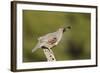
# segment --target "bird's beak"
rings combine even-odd
[[[63,32],[65,32],[67,30],[71,29],[71,26],[66,26],[68,27],[64,27]]]

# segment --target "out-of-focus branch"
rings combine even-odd
[[[52,50],[53,49],[43,49],[43,50],[48,62],[51,61],[56,61],[54,54]]]

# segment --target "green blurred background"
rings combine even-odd
[[[37,40],[39,37],[44,35],[48,33],[54,32],[59,28],[64,26],[71,25],[72,27],[72,29],[68,31],[65,32],[62,39],[58,45],[52,49],[57,60],[58,61],[71,60],[75,60],[90,59],[91,57],[91,48],[90,50],[91,43],[90,39],[91,31],[91,20],[90,13],[82,13],[68,12],[64,12],[48,11],[31,10],[23,10],[23,62],[37,62],[46,61],[46,58],[42,49],[41,48],[37,50],[33,53],[32,54],[32,50],[38,42],[38,40]]]

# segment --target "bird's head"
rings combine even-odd
[[[71,26],[68,26],[64,27],[58,29],[61,31],[63,31],[63,33],[68,30],[71,29]]]

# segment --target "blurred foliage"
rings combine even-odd
[[[90,23],[91,21],[90,17],[91,18],[89,13],[84,13],[68,12],[64,12],[48,11],[31,10],[23,10],[23,62],[37,62],[46,61],[46,58],[44,54],[42,49],[40,48],[36,51],[33,53],[32,54],[32,50],[38,42],[38,40],[37,40],[39,37],[44,35],[48,33],[54,32],[59,28],[63,26],[70,25],[72,26],[72,29],[69,31],[65,32],[61,41],[56,47],[52,48],[52,49],[57,60],[57,61],[70,60],[75,60],[86,59],[90,59],[91,57],[91,51],[90,47],[91,43],[90,38],[91,40],[90,35],[92,34],[90,32],[91,30],[90,26],[91,27]]]

